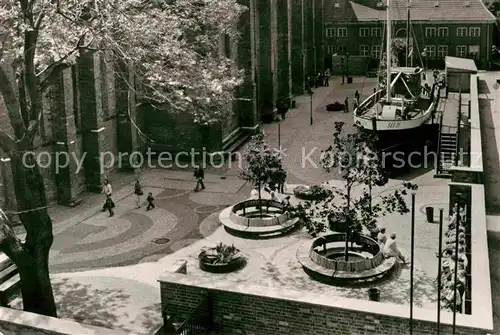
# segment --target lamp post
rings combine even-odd
[[[346,53],[346,64],[345,62],[346,72],[347,82],[349,85],[349,80],[348,65],[349,57],[349,53]]]
[[[278,125],[278,147],[281,152],[281,134],[280,127],[282,119],[281,116],[278,115],[276,118],[276,121]]]
[[[342,86],[344,83],[344,57],[342,57],[340,58],[341,62],[341,66],[342,80]]]
[[[309,89],[310,101],[310,125],[313,125],[313,93],[312,89]]]

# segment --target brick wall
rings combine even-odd
[[[417,46],[414,50],[414,66],[421,66],[423,61],[426,67],[433,68],[433,67],[444,68],[444,57],[437,55],[438,46],[446,46],[448,51],[448,56],[457,56],[457,46],[461,46],[480,45],[480,59],[476,61],[477,66],[482,69],[486,69],[491,59],[491,47],[493,39],[493,24],[463,23],[434,24],[427,22],[412,22],[412,27],[414,42]],[[372,58],[373,46],[380,46],[383,53],[386,45],[382,45],[382,38],[371,35],[371,28],[380,28],[381,34],[384,35],[384,26],[379,22],[325,22],[326,28],[347,28],[347,36],[343,37],[334,36],[330,37],[325,37],[325,43],[326,47],[330,46],[330,50],[334,49],[337,53],[340,48],[352,55],[360,55],[361,46],[367,46]],[[458,27],[481,27],[481,32],[479,37],[458,37],[456,32]],[[436,28],[443,27],[448,27],[448,36],[441,36],[425,37],[425,28]],[[406,21],[393,22],[393,32],[399,37],[406,37]],[[419,56],[427,45],[434,46],[436,51],[433,56],[429,54],[426,60]],[[360,28],[369,28],[368,36],[360,36]],[[326,29],[324,33],[326,36]]]
[[[305,75],[304,70],[304,43],[302,34],[303,30],[303,0],[292,0],[291,8],[292,32],[291,30],[292,46],[291,62],[292,72],[292,95],[298,95],[304,93],[304,79]]]
[[[300,335],[362,334],[366,333],[377,334],[404,334],[409,332],[409,321],[404,318],[333,307],[310,304],[304,302],[279,299],[244,293],[245,289],[235,284],[229,289],[207,289],[164,281],[160,280],[162,301],[166,302],[163,306],[165,315],[182,318],[187,316],[209,292],[212,298],[213,315],[216,328],[221,334],[272,335],[279,333],[286,334]],[[415,320],[413,333],[430,335],[436,334],[436,325],[431,322]],[[455,334],[478,334],[485,335],[487,331],[459,326]],[[441,333],[448,334],[452,332],[451,326],[441,324]],[[381,305],[380,311],[385,310]]]

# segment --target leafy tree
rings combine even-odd
[[[333,231],[341,231],[346,233],[345,257],[348,261],[349,240],[361,233],[364,227],[371,232],[375,229],[377,219],[386,214],[396,212],[402,214],[410,212],[404,197],[408,190],[414,190],[418,187],[410,183],[404,183],[401,187],[391,191],[388,195],[381,196],[378,202],[373,203],[372,194],[372,187],[387,185],[388,179],[383,169],[383,165],[374,148],[376,139],[374,136],[361,131],[346,134],[343,129],[344,123],[336,122],[332,145],[324,151],[320,162],[323,168],[328,172],[336,168],[341,175],[344,185],[344,189],[334,188],[332,195],[321,201],[306,203],[297,207],[294,212],[302,219],[311,235],[315,237],[318,233],[326,230],[328,224]],[[354,187],[362,187],[361,195],[353,196]]]
[[[95,0],[91,1],[71,0],[2,0],[0,7],[0,92],[12,130],[4,125],[0,132],[0,149],[10,157],[20,219],[27,232],[26,241],[20,241],[13,232],[5,215],[0,216],[0,250],[10,257],[19,270],[24,309],[31,312],[53,316],[57,315],[48,270],[49,251],[53,241],[52,222],[46,210],[47,204],[43,179],[32,155],[23,153],[32,151],[42,115],[41,95],[59,71],[77,62],[79,57],[94,52],[106,52],[114,62],[131,64],[139,83],[141,99],[167,105],[174,111],[190,113],[196,122],[203,124],[222,121],[229,113],[228,102],[232,99],[233,89],[241,83],[241,73],[230,60],[220,54],[219,38],[226,34],[235,41],[237,37],[237,22],[243,9],[235,0],[210,1],[206,0]]]
[[[257,188],[260,201],[262,199],[261,194],[262,187],[268,184],[275,185],[286,180],[286,173],[283,168],[281,155],[279,151],[271,150],[263,134],[253,135],[249,143],[247,151],[245,156],[246,166],[240,170],[240,176],[243,180],[247,181]],[[260,214],[262,218],[262,207],[260,207]]]

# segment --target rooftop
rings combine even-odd
[[[453,57],[449,56],[446,56],[445,59],[446,68],[449,69],[455,69],[469,71],[475,73],[477,73],[478,70],[475,64],[474,60],[470,59]]]
[[[431,0],[410,1],[411,21],[460,21],[492,23],[495,22],[495,17],[485,6],[481,0],[443,0],[439,1]],[[333,22],[338,20],[347,21],[356,21],[360,22],[369,21],[386,21],[386,16],[385,6],[386,0],[381,3],[376,0],[357,0],[353,1],[343,0],[325,0],[325,22]],[[392,20],[397,21],[406,20],[407,0],[391,0],[391,9]]]

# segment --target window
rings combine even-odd
[[[443,37],[447,37],[449,34],[449,29],[446,27],[439,27],[437,33],[438,31],[438,36]]]
[[[367,45],[360,45],[360,56],[368,56],[369,54],[369,46]]]
[[[326,28],[326,37],[334,37],[335,35],[335,28]]]
[[[338,28],[338,37],[347,37],[347,28]]]
[[[381,28],[372,28],[371,31],[371,36],[374,37],[381,37]]]
[[[360,28],[359,31],[359,36],[362,37],[368,37],[369,35],[368,36],[369,31],[368,28]]]
[[[335,52],[335,46],[333,45],[329,45],[328,44],[327,49],[329,55],[333,55]]]
[[[380,59],[381,46],[379,45],[373,45],[372,48],[372,57],[376,59]]]
[[[467,53],[467,47],[463,45],[458,45],[456,49],[456,56],[461,58],[465,58]]]
[[[435,45],[429,45],[425,46],[424,50],[426,53],[426,57],[431,58],[435,58],[436,56],[436,49]]]
[[[436,35],[436,28],[432,27],[430,28],[426,28],[425,33],[425,37],[435,37]]]
[[[480,50],[480,46],[478,45],[470,45],[469,48],[469,58],[478,59],[479,59]]]
[[[466,37],[467,35],[467,28],[465,27],[460,27],[458,28],[457,29],[457,37]]]
[[[480,35],[480,27],[471,27],[469,30],[469,36],[472,37],[479,37]]]
[[[438,50],[437,52],[438,58],[443,58],[447,56],[448,52],[448,46],[444,45],[440,45],[438,46]]]
[[[337,52],[342,54],[343,53],[347,52],[346,51],[346,47],[344,45],[340,45],[338,46],[337,47]]]

